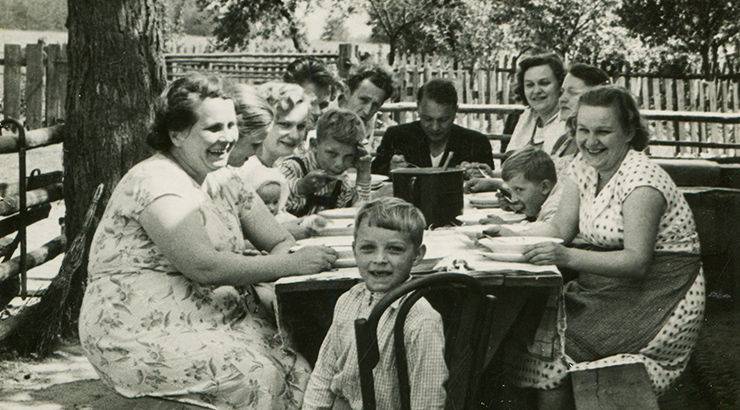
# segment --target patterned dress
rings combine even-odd
[[[203,405],[216,409],[298,409],[311,370],[305,359],[281,347],[275,328],[252,311],[249,296],[230,286],[205,286],[186,278],[162,254],[138,222],[141,212],[156,199],[168,195],[174,195],[196,203],[205,229],[217,250],[239,252],[245,249],[238,215],[250,211],[254,194],[235,181],[229,184],[210,184],[207,192],[188,176],[177,164],[159,153],[131,168],[114,190],[92,242],[88,272],[88,285],[81,310],[79,329],[83,350],[103,381],[126,397],[155,396]]]
[[[652,187],[662,194],[666,202],[666,208],[660,220],[653,259],[647,274],[640,278],[622,278],[606,277],[594,272],[579,272],[579,279],[569,282],[564,289],[566,331],[563,355],[559,360],[548,362],[525,356],[513,375],[520,386],[548,389],[559,385],[568,371],[635,362],[644,363],[656,393],[662,393],[683,371],[696,340],[704,309],[704,286],[699,255],[700,247],[692,212],[683,196],[667,173],[643,153],[630,149],[616,173],[600,191],[596,192],[597,172],[578,155],[571,165],[570,176],[578,186],[580,198],[579,219],[579,233],[584,241],[601,250],[618,250],[624,247],[624,217],[621,205],[635,189],[643,186]]]

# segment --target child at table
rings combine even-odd
[[[408,280],[413,266],[422,260],[426,249],[422,243],[425,220],[420,210],[398,198],[386,197],[365,204],[356,215],[353,249],[360,274],[364,281],[343,294],[337,302],[332,324],[322,344],[317,361],[306,391],[302,409],[362,409],[362,402],[354,325],[355,319],[368,317],[373,307],[387,292]],[[404,330],[408,362],[412,409],[444,409],[446,395],[444,386],[448,378],[448,371],[444,359],[444,337],[441,316],[423,298],[409,311]],[[393,327],[402,299],[393,304],[382,317],[378,325],[380,360],[374,371],[377,409],[400,409],[400,399],[393,345]]]
[[[350,110],[335,108],[327,111],[319,119],[316,134],[316,148],[305,154],[288,158],[277,166],[287,179],[290,192],[287,202],[287,211],[298,217],[317,213],[322,210],[346,207],[365,202],[370,199],[371,167],[371,158],[360,145],[365,133],[363,122],[358,115]],[[351,166],[357,169],[356,183],[353,187],[346,172]]]
[[[530,222],[547,222],[555,215],[559,203],[560,193],[555,165],[550,156],[541,149],[529,146],[521,149],[513,153],[502,165],[502,177],[511,195],[512,204],[522,207],[519,211],[524,213]],[[505,224],[503,220],[496,216],[492,215],[480,222],[490,224]]]

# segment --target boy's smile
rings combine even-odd
[[[408,233],[372,226],[363,221],[360,226],[356,227],[355,241],[353,245],[353,249],[359,270],[368,290],[375,292],[384,293],[396,287],[408,279],[412,268],[423,258],[425,251],[424,245],[416,247]]]

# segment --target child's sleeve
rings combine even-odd
[[[408,364],[409,368],[409,378],[411,394],[411,406],[412,410],[435,409],[444,409],[446,397],[445,385],[448,379],[448,370],[444,359],[445,341],[442,320],[438,313],[429,307],[434,312],[416,320],[409,322],[408,319],[404,330]],[[412,310],[418,307],[420,301]]]
[[[334,323],[332,323],[320,349],[318,357],[307,386],[301,410],[331,410],[334,400],[334,394],[331,390],[331,385],[333,378],[340,369],[336,369],[336,365],[338,358],[336,346],[337,331]]]
[[[277,165],[278,169],[285,177],[287,184],[289,193],[285,204],[286,210],[292,214],[303,208],[306,203],[306,198],[298,194],[296,186],[298,181],[304,176],[300,166],[295,160],[286,160]]]

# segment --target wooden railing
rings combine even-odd
[[[0,308],[4,308],[5,303],[17,293],[25,298],[29,294],[26,284],[26,273],[29,269],[43,264],[53,259],[65,250],[66,242],[63,235],[57,236],[39,248],[28,252],[27,247],[26,227],[48,217],[52,203],[63,199],[62,172],[58,171],[43,174],[36,170],[27,177],[26,166],[26,150],[59,142],[61,126],[37,130],[33,132],[25,132],[21,123],[12,119],[2,120],[2,126],[11,125],[17,130],[17,134],[8,134],[0,136],[0,153],[18,152],[18,182],[0,183],[0,258],[4,258],[0,266]],[[20,249],[19,256],[13,257],[16,249]],[[20,282],[16,282],[15,277],[20,275]]]
[[[655,132],[649,144],[656,147],[669,147],[667,151],[657,148],[653,150],[663,156],[736,156],[740,155],[740,143],[709,139],[687,140],[679,139],[680,135]],[[702,112],[689,111],[641,110],[642,115],[650,122],[653,131],[667,123],[677,124],[676,129],[684,129],[694,127],[734,127],[740,130],[740,113]],[[460,104],[458,110],[458,119],[461,124],[479,130],[486,128],[481,126],[481,121],[486,121],[498,120],[501,124],[505,115],[523,111],[526,107],[516,104]],[[391,116],[394,122],[404,123],[416,119],[416,102],[411,102],[383,104],[380,111],[389,123]],[[508,136],[501,134],[500,127],[493,132],[485,132],[492,141],[508,140]],[[381,130],[377,135],[383,135]]]

